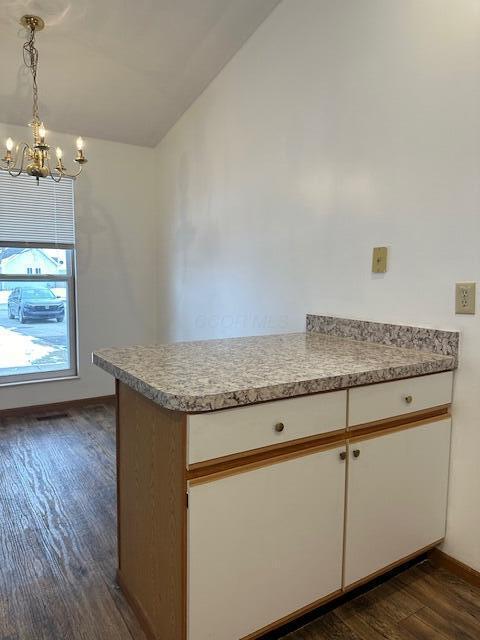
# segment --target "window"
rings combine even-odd
[[[38,186],[34,178],[24,175],[14,178],[0,172],[0,384],[63,377],[76,374],[75,267],[73,181],[65,178],[58,184],[50,180],[41,180]]]

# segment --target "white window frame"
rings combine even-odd
[[[66,257],[66,274],[0,274],[0,282],[10,281],[17,282],[30,282],[35,281],[42,282],[66,282],[68,314],[68,338],[70,361],[70,367],[56,370],[8,375],[0,375],[0,386],[45,381],[78,376],[77,312],[76,297],[75,256],[75,245],[66,245],[46,243],[20,242],[0,242],[0,247],[31,248],[50,248],[67,250]]]

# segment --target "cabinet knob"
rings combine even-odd
[[[284,423],[280,422],[276,423],[274,428],[276,432],[280,432],[279,433],[283,431],[285,427]]]
[[[407,404],[408,404],[412,403],[413,399],[412,395],[407,395],[406,397],[405,395],[405,400]]]
[[[359,449],[355,449],[354,451],[353,449],[353,455],[356,459],[357,458],[360,456],[360,451]]]
[[[346,458],[346,451],[341,451],[339,455],[340,458],[343,462]]]

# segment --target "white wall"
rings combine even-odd
[[[306,311],[462,330],[461,366],[457,374],[447,552],[480,570],[480,463],[480,335],[479,316],[454,316],[454,281],[480,279],[480,0],[284,0],[166,137],[158,148],[161,213],[159,220],[159,271],[161,282],[158,311],[159,339],[166,340],[303,330]],[[390,246],[390,268],[386,275],[371,276],[371,247],[385,244]]]
[[[107,346],[152,342],[155,335],[156,279],[154,265],[155,246],[154,221],[154,206],[155,194],[152,165],[155,154],[151,149],[93,139],[86,141],[89,161],[75,186],[77,258],[79,358],[79,379],[0,387],[0,409],[56,402],[73,399],[111,394],[114,390],[113,378],[91,364],[91,354],[94,349]],[[49,142],[63,147],[67,163],[73,154],[75,137],[63,134],[49,133]],[[0,124],[0,142],[10,135],[17,141],[30,139],[30,131],[26,129]]]

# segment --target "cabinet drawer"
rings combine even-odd
[[[451,403],[452,393],[453,372],[447,372],[351,389],[349,393],[349,426],[353,426],[426,409]]]
[[[188,465],[266,447],[345,428],[346,424],[346,390],[328,393],[289,399],[188,416]],[[274,426],[282,422],[284,426],[283,431],[277,431]]]

